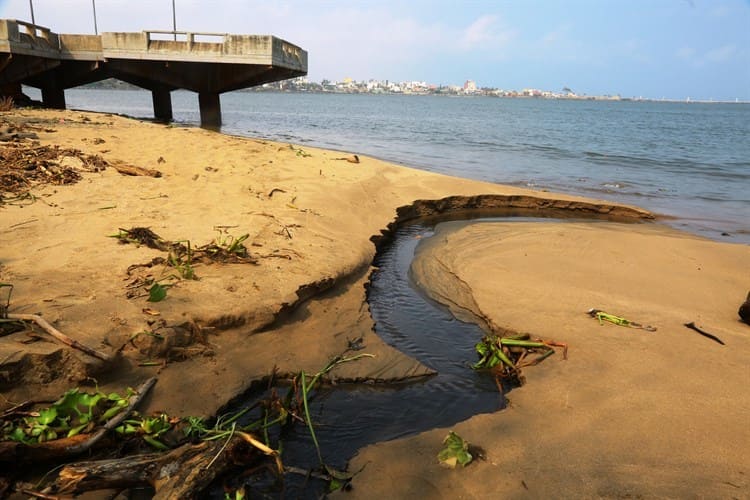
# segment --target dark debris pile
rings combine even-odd
[[[0,205],[11,202],[15,199],[19,199],[28,194],[31,189],[38,186],[48,184],[57,185],[72,184],[80,180],[82,172],[97,172],[105,169],[108,165],[104,159],[97,155],[88,155],[76,149],[70,148],[65,149],[58,146],[43,146],[35,141],[30,141],[20,133],[16,137],[0,142]]]

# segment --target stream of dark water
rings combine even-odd
[[[387,343],[436,371],[437,375],[418,382],[394,385],[340,385],[317,391],[311,401],[310,411],[324,464],[339,469],[345,469],[348,461],[361,448],[370,444],[399,438],[439,427],[448,427],[477,414],[493,412],[504,408],[505,401],[490,375],[473,371],[469,365],[477,360],[474,346],[482,336],[482,330],[476,325],[459,321],[444,307],[425,297],[413,284],[409,277],[409,271],[416,247],[422,239],[431,235],[434,229],[430,225],[414,224],[397,229],[392,242],[379,252],[374,262],[378,269],[372,274],[368,299],[377,334]],[[316,450],[308,429],[299,423],[283,436],[283,464],[305,469],[316,469],[319,464]],[[323,481],[297,481],[293,478],[285,481],[284,498],[317,498],[326,490]],[[253,399],[239,402],[238,407],[251,404]]]

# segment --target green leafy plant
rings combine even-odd
[[[319,472],[312,474],[317,478],[327,480],[330,491],[348,488],[355,473],[337,470],[326,465],[316,436],[309,403],[325,375],[341,364],[373,356],[369,354],[346,355],[351,350],[358,350],[362,347],[357,344],[348,347],[344,352],[330,360],[323,369],[310,376],[304,370],[291,379],[291,387],[280,395],[277,391],[274,371],[265,397],[235,412],[221,415],[212,421],[193,416],[177,418],[161,413],[147,416],[131,410],[135,404],[131,397],[137,394],[130,389],[124,398],[115,393],[107,395],[99,391],[88,393],[72,389],[50,407],[34,412],[18,413],[18,418],[0,418],[0,439],[35,444],[81,433],[98,432],[105,423],[120,439],[141,440],[155,450],[166,451],[188,439],[205,441],[224,440],[224,444],[216,454],[217,458],[234,439],[241,438],[261,453],[275,460],[275,474],[281,475],[288,471],[281,460],[283,430],[297,421],[306,425],[313,439],[320,463]],[[244,491],[231,492],[235,498],[244,498]],[[143,331],[136,335],[154,333]]]
[[[554,347],[563,347],[563,359],[567,359],[567,344],[548,340],[537,339],[531,340],[529,334],[520,334],[504,337],[489,334],[484,336],[474,347],[480,359],[471,367],[476,370],[488,370],[494,375],[499,391],[503,393],[502,380],[506,380],[522,385],[525,380],[521,371],[522,367],[536,365],[556,352]],[[526,358],[530,353],[537,353],[536,358]]]
[[[139,435],[144,441],[157,450],[164,451],[170,448],[158,438],[173,428],[173,420],[165,413],[161,413],[151,417],[143,417],[134,412],[134,417],[124,421],[123,424],[115,428],[116,433],[126,436]]]
[[[197,276],[192,265],[192,261],[193,253],[191,248],[191,244],[189,240],[183,240],[186,244],[186,249],[184,252],[179,249],[170,250],[167,263],[177,271],[181,279],[190,280],[196,280]]]
[[[300,148],[296,148],[292,145],[290,143],[289,147],[291,150],[295,152],[298,157],[310,157],[313,156],[309,153]]]
[[[103,424],[123,410],[128,404],[128,399],[132,394],[132,390],[124,397],[114,393],[107,395],[98,391],[91,393],[81,392],[78,388],[70,390],[51,406],[32,413],[19,419],[1,421],[2,426],[0,435],[3,440],[9,440],[32,444],[53,440],[63,437],[72,437],[80,433],[89,431],[97,425]]]
[[[167,289],[169,285],[166,285],[156,282],[152,284],[149,290],[149,297],[146,301],[153,302],[159,302],[163,300],[167,297]]]
[[[219,233],[212,243],[202,248],[203,248],[210,253],[215,253],[219,251],[227,252],[227,254],[234,255],[241,257],[247,257],[248,253],[247,249],[244,243],[249,237],[248,232],[238,237],[228,233],[229,226],[215,226],[214,229]]]
[[[244,487],[241,487],[234,492],[234,495],[230,495],[229,493],[225,493],[224,496],[224,500],[244,500],[245,498],[245,491]]]
[[[438,458],[441,464],[454,469],[457,465],[464,466],[468,465],[473,459],[472,455],[469,451],[469,443],[451,430],[442,443],[444,446],[438,454]]]

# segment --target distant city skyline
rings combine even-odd
[[[461,85],[440,85],[423,81],[406,81],[398,82],[373,79],[358,81],[349,78],[339,81],[324,80],[316,83],[305,76],[287,80],[265,84],[255,90],[267,90],[316,92],[356,93],[434,95],[454,95],[533,98],[580,100],[621,100],[678,101],[712,103],[737,103],[746,104],[750,102],[737,98],[733,100],[701,99],[690,98],[678,99],[662,97],[658,99],[639,96],[630,96],[613,93],[596,94],[578,93],[567,87],[560,89],[544,89],[525,87],[521,89],[514,89],[479,86],[472,80],[467,80]]]
[[[452,2],[445,0],[382,1],[319,1],[267,2],[232,0],[174,0],[177,30],[247,34],[274,34],[304,48],[309,54],[309,80],[358,80],[425,81],[445,86],[475,81],[477,86],[510,89],[537,88],[559,91],[566,87],[579,94],[678,99],[750,101],[750,0],[658,0],[603,1],[585,0],[515,2],[507,1],[480,1]],[[97,31],[172,30],[172,0],[96,0]],[[94,18],[91,0],[33,0],[35,22],[61,33],[94,33]],[[0,0],[0,17],[30,21],[30,2],[26,0]]]

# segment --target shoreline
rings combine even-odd
[[[732,100],[692,99],[688,97],[684,99],[670,98],[628,97],[622,97],[618,95],[566,95],[562,94],[556,95],[524,95],[513,90],[509,95],[499,95],[490,91],[490,93],[478,92],[474,93],[442,92],[429,91],[425,92],[409,91],[394,92],[390,91],[349,91],[345,89],[328,90],[308,89],[303,88],[295,89],[274,88],[272,84],[265,84],[272,86],[268,88],[262,86],[238,90],[238,92],[258,93],[303,94],[337,94],[405,96],[410,97],[417,96],[462,97],[470,98],[479,97],[489,97],[505,99],[529,99],[579,101],[635,102],[662,103],[709,104],[750,104],[750,100]],[[80,87],[89,90],[143,90],[138,87],[113,79],[114,83],[108,83],[104,80]]]
[[[563,166],[559,173],[551,176],[543,173],[554,166],[549,164],[554,158],[537,157],[534,151],[522,151],[517,162],[506,153],[498,152],[500,161],[507,164],[507,169],[477,168],[446,151],[442,142],[428,147],[417,143],[413,146],[401,145],[397,140],[388,150],[370,145],[366,134],[346,135],[339,139],[328,120],[334,118],[323,113],[321,124],[323,128],[310,128],[312,115],[303,113],[300,117],[298,137],[287,136],[289,131],[296,130],[289,120],[290,108],[282,103],[282,97],[271,96],[254,99],[252,95],[228,95],[225,103],[229,109],[243,109],[257,100],[258,111],[279,112],[274,119],[254,127],[247,112],[229,114],[223,128],[224,133],[239,135],[245,137],[267,137],[271,140],[289,141],[342,151],[354,151],[400,165],[487,182],[497,182],[522,188],[584,197],[603,198],[612,202],[641,206],[655,213],[662,214],[675,227],[718,240],[745,244],[750,242],[750,228],[737,214],[744,210],[743,196],[734,189],[726,190],[711,183],[704,188],[722,194],[714,201],[702,198],[700,191],[692,188],[682,188],[663,178],[663,172],[651,181],[641,184],[638,177],[613,171],[599,174],[592,170],[590,178],[583,177],[576,171]],[[194,120],[189,111],[194,104],[189,92],[174,98],[183,115],[175,117],[182,122]],[[324,109],[328,100],[323,97],[319,99],[289,96],[293,103],[310,105],[319,111]],[[639,161],[660,161],[660,157],[642,158],[632,149],[622,160],[629,167]],[[76,99],[75,105],[94,109],[98,106],[85,96],[95,97],[84,91]],[[558,144],[559,161],[565,161],[567,153],[582,154],[578,145],[569,150]],[[700,169],[687,185],[694,186],[702,185]],[[585,156],[575,160],[587,171],[592,168]],[[487,165],[494,161],[487,153],[481,153],[480,161]],[[528,163],[533,173],[525,174],[518,168]],[[361,123],[361,118],[356,115],[347,119],[354,125]],[[543,108],[555,113],[561,112],[558,106],[550,105]],[[372,125],[389,137],[382,127],[386,124],[378,122]],[[129,94],[118,97],[126,102],[137,98]],[[532,170],[536,158],[544,170]],[[341,100],[331,95],[332,104]],[[679,156],[664,161],[681,161]],[[414,104],[419,110],[428,104]],[[712,161],[703,159],[709,163],[700,167],[705,170]],[[117,107],[103,107],[107,109],[118,111]],[[148,115],[147,107],[140,114]],[[592,105],[592,111],[602,108]],[[366,105],[361,103],[353,107],[358,108]],[[602,152],[606,161],[606,147]],[[383,99],[383,105],[391,101]],[[264,132],[266,124],[270,128]]]
[[[269,375],[275,366],[283,373],[315,369],[346,347],[347,339],[361,336],[376,358],[343,367],[333,377],[351,381],[390,381],[427,375],[430,370],[384,344],[373,331],[369,314],[363,313],[364,287],[375,250],[374,241],[397,219],[465,209],[516,207],[627,213],[648,219],[649,213],[622,205],[468,180],[401,167],[361,155],[359,164],[340,160],[341,153],[304,146],[216,134],[199,129],[168,127],[107,114],[75,111],[25,110],[0,115],[27,121],[44,145],[56,145],[99,156],[109,164],[103,171],[85,173],[76,184],[35,188],[36,202],[22,206],[1,206],[3,251],[0,261],[0,281],[15,284],[10,312],[35,312],[84,343],[120,353],[119,365],[113,370],[56,344],[41,340],[20,349],[12,335],[0,338],[0,355],[5,368],[30,363],[33,368],[18,376],[23,385],[2,389],[4,397],[17,401],[38,394],[56,396],[90,376],[100,378],[102,388],[122,391],[156,372],[160,378],[142,411],[158,409],[177,415],[212,415],[251,383]],[[250,252],[256,264],[195,264],[198,281],[176,280],[165,301],[151,304],[142,297],[127,297],[128,285],[142,276],[162,271],[142,266],[161,254],[144,246],[122,245],[110,236],[121,228],[148,227],[167,241],[191,240],[196,247],[216,240],[222,227],[236,237],[247,232]],[[161,171],[161,177],[123,176],[115,170],[123,165]],[[366,471],[354,484],[359,485],[384,482]],[[166,343],[147,335],[133,336],[143,329],[161,334]],[[479,419],[503,422],[503,412]],[[667,230],[657,224],[647,224],[658,235]],[[138,366],[144,361],[162,360],[159,366]],[[419,457],[399,457],[414,467]],[[480,463],[474,471],[490,471]]]

